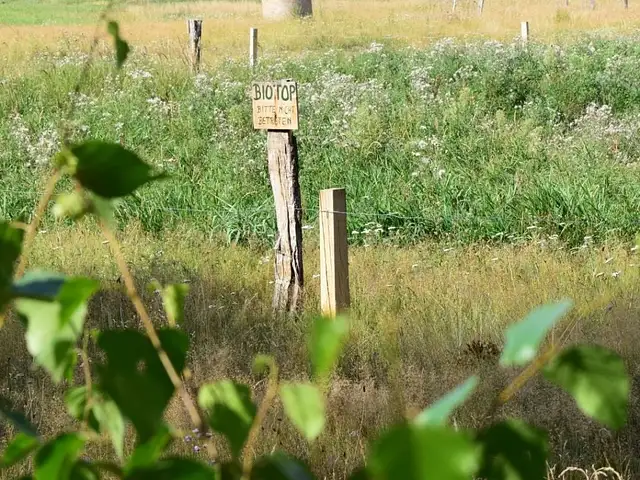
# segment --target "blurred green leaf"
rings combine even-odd
[[[272,372],[276,370],[277,366],[274,358],[271,356],[263,354],[259,354],[254,358],[253,367],[253,372],[257,374],[267,372]]]
[[[0,468],[7,468],[23,460],[39,447],[40,443],[36,437],[19,432],[9,443],[5,449],[2,456],[0,459]]]
[[[40,448],[36,454],[34,460],[34,480],[48,480],[55,479],[60,480],[72,478],[71,475],[76,461],[84,447],[85,441],[79,434],[71,433],[63,433],[52,440]]]
[[[184,303],[190,287],[186,284],[179,284],[177,285],[169,285],[164,288],[162,292],[163,303],[168,319],[170,325],[173,326],[182,324],[184,317]]]
[[[10,292],[15,264],[20,256],[24,231],[20,229],[14,228],[7,222],[0,220],[0,313],[10,298]],[[2,323],[0,319],[0,327]]]
[[[12,296],[17,297],[36,299],[39,300],[54,301],[61,289],[67,279],[65,275],[57,273],[36,270],[27,272],[24,276],[13,283],[12,290]]]
[[[91,140],[71,147],[71,152],[78,159],[74,175],[83,187],[101,197],[108,199],[127,196],[143,185],[151,181],[165,178],[164,174],[153,175],[151,167],[140,159],[135,153],[117,144],[95,140]]]
[[[397,425],[386,432],[373,444],[368,461],[368,469],[375,480],[422,480],[426,479],[467,480],[473,478],[479,467],[481,449],[463,433],[454,431],[447,427],[435,426]]]
[[[92,213],[94,214],[104,221],[109,228],[114,228],[116,226],[115,213],[115,202],[118,200],[104,198],[98,195],[91,193],[90,196],[92,208],[91,209]]]
[[[372,478],[369,473],[366,467],[362,466],[356,469],[349,475],[348,480],[371,480]]]
[[[7,420],[19,431],[29,436],[38,437],[38,433],[34,426],[27,420],[23,413],[19,412],[13,405],[12,402],[5,398],[0,396],[0,417],[3,417]]]
[[[171,443],[173,439],[172,433],[166,425],[162,425],[154,436],[142,443],[138,443],[135,448],[127,463],[126,471],[129,472],[155,464],[161,457],[165,450]]]
[[[74,348],[83,331],[88,302],[92,295],[98,290],[99,284],[94,280],[78,277],[70,277],[65,280],[51,299],[19,298],[15,301],[15,308],[27,326],[26,337],[27,347],[35,362],[49,372],[54,382],[58,383],[64,379],[69,379],[76,362],[76,356]],[[48,290],[42,285],[55,285],[59,280],[59,276],[51,274],[51,282],[48,284],[42,273],[29,278],[35,278],[34,283],[39,287],[31,289],[27,280],[20,285],[23,290]]]
[[[333,319],[325,317],[319,317],[315,320],[312,333],[310,337],[309,346],[310,356],[313,368],[313,376],[318,379],[325,377],[332,369],[336,360],[340,354],[348,333],[348,324],[346,318],[339,316]]]
[[[138,440],[143,443],[154,436],[162,427],[162,415],[174,393],[174,387],[150,340],[140,332],[131,330],[104,331],[98,339],[98,346],[106,353],[106,363],[97,366],[100,387],[112,398],[124,416],[132,422],[138,434]],[[158,333],[162,346],[177,372],[181,372],[184,368],[189,339],[183,332],[171,329],[161,329]]]
[[[114,46],[116,54],[116,64],[118,69],[121,68],[130,52],[130,48],[127,42],[122,39],[120,35],[119,27],[118,23],[114,21],[109,21],[107,27],[109,34],[113,37],[114,41]]]
[[[260,457],[255,461],[251,474],[250,480],[314,480],[315,478],[307,466],[303,462],[284,453],[280,452],[273,453],[275,454]]]
[[[247,438],[256,414],[256,408],[251,398],[251,391],[246,385],[238,384],[229,380],[223,380],[218,382],[202,386],[199,391],[198,402],[201,408],[207,412],[212,429],[222,434],[227,438],[234,456],[239,457]]]
[[[286,414],[293,424],[305,437],[309,441],[313,441],[319,436],[323,429],[325,424],[325,406],[324,399],[316,386],[306,383],[282,383],[280,387],[280,395]]]
[[[82,191],[75,190],[71,192],[66,192],[59,195],[58,196],[52,209],[53,216],[58,219],[69,218],[75,220],[79,219],[89,211],[91,204]]]
[[[505,335],[506,339],[505,346],[499,363],[503,366],[521,366],[526,364],[533,360],[537,355],[540,344],[549,330],[572,308],[573,304],[570,300],[565,300],[560,302],[539,307],[530,312],[523,320],[509,327]]]
[[[71,473],[70,480],[97,480],[100,478],[98,470],[95,466],[88,462],[82,461],[77,461],[74,465]]]
[[[116,404],[110,399],[94,385],[92,389],[92,399],[88,417],[88,424],[97,433],[108,433],[112,441],[115,450],[121,461],[123,459],[124,453],[125,422]],[[86,386],[79,386],[68,390],[65,395],[65,403],[71,416],[80,421],[84,419],[88,390]]]
[[[125,480],[215,480],[217,477],[214,470],[207,466],[199,462],[184,458],[167,458],[142,468],[134,469],[125,476]]]
[[[432,405],[424,410],[413,420],[416,425],[445,425],[452,412],[458,407],[463,404],[476,388],[479,380],[478,376],[473,376],[455,389],[447,394]]]
[[[482,478],[488,478],[498,480],[539,480],[545,478],[547,473],[546,462],[548,453],[547,436],[545,432],[529,426],[518,420],[508,420],[489,427],[479,432],[477,436],[477,442],[483,447],[481,468],[478,475]]]
[[[547,365],[544,370],[544,375],[547,379],[563,388],[572,395],[582,412],[613,429],[618,429],[625,425],[627,419],[630,382],[623,360],[615,353],[601,346],[582,345],[569,348],[562,352]]]

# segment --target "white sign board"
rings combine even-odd
[[[252,85],[253,125],[255,129],[280,130],[298,130],[298,106],[297,83],[293,81],[278,81],[276,82],[257,82]]]

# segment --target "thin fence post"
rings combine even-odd
[[[478,9],[479,15],[482,15],[484,7],[484,0],[478,0]]]
[[[457,2],[457,0],[452,0],[452,13],[455,14]]]
[[[186,22],[188,23],[189,45],[189,57],[191,72],[196,73],[200,70],[201,50],[202,24],[202,20],[190,19]]]
[[[629,3],[629,1],[628,0],[624,0],[624,8],[627,9],[628,9]]]
[[[523,44],[525,45],[528,43],[529,39],[529,23],[528,21],[524,21],[522,22],[521,23],[521,39]]]
[[[349,273],[348,258],[346,199],[346,191],[342,188],[321,190],[319,199],[320,253],[321,309],[323,315],[334,318],[340,313],[350,309]]]
[[[249,63],[252,68],[257,64],[258,54],[258,28],[250,28],[249,41]]]

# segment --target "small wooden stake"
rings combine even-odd
[[[273,300],[273,309],[277,312],[286,312],[293,313],[301,309],[303,282],[302,234],[302,221],[301,198],[298,174],[297,146],[293,132],[269,130],[267,134],[269,174],[273,192],[276,212],[278,235],[275,246],[275,284]]]
[[[484,7],[484,0],[478,0],[478,11],[479,15],[482,15]]]
[[[320,210],[319,214],[320,236],[320,254],[321,310],[323,315],[334,318],[339,313],[349,309],[350,303],[348,252],[346,214],[346,189],[329,189],[320,191]]]
[[[529,21],[525,21],[521,23],[521,37],[522,43],[526,45],[528,43],[529,37]]]
[[[257,64],[258,54],[258,28],[250,28],[249,45],[249,63],[252,68]]]
[[[200,20],[191,19],[187,21],[189,37],[189,54],[190,66],[193,73],[197,73],[200,67],[201,51],[202,21]]]

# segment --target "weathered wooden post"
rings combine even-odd
[[[346,189],[327,189],[320,192],[319,209],[320,243],[321,314],[333,318],[338,314],[348,310],[350,306],[348,251],[346,213]]]
[[[258,53],[258,28],[250,28],[249,37],[249,63],[251,68],[255,67],[257,63]]]
[[[479,15],[482,15],[484,7],[484,0],[478,0],[478,11]]]
[[[521,38],[523,45],[527,44],[529,40],[529,23],[528,21],[525,21],[521,22]]]
[[[303,271],[302,242],[302,214],[296,139],[293,133],[298,127],[298,108],[297,83],[289,80],[275,82],[257,82],[252,85],[253,121],[254,128],[267,130],[268,166],[275,206],[278,234],[275,244],[275,260],[274,265],[275,281],[273,301],[274,311],[294,313],[302,307]]]
[[[187,22],[188,26],[189,42],[189,54],[190,66],[193,73],[197,73],[200,67],[201,53],[202,22],[203,20],[189,19]]]
[[[457,0],[452,0],[452,14],[455,14],[457,2]]]
[[[628,9],[629,3],[629,1],[627,0],[623,0],[625,10],[626,9]]]

